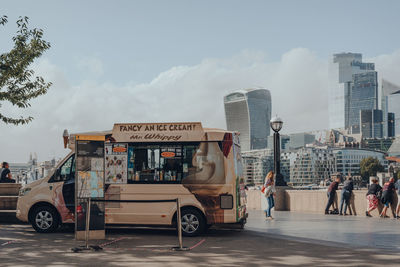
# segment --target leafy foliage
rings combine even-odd
[[[14,46],[8,53],[4,53],[0,55],[0,109],[2,101],[7,101],[19,108],[26,108],[30,106],[29,101],[41,95],[45,94],[51,85],[50,81],[46,83],[42,77],[34,77],[34,71],[28,68],[34,60],[42,55],[44,51],[50,48],[50,43],[42,39],[44,32],[40,29],[28,29],[28,17],[20,17],[16,23],[18,27],[17,33],[12,39]],[[0,110],[0,120],[7,124],[25,124],[31,121],[33,117],[19,118],[6,117]],[[7,22],[7,15],[0,18],[0,25],[4,26]]]
[[[360,173],[363,179],[363,181],[368,182],[370,176],[376,176],[377,172],[381,172],[384,171],[384,167],[383,167],[378,159],[373,157],[369,157],[361,160],[360,165]]]

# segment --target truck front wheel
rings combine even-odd
[[[40,233],[50,233],[55,231],[58,227],[60,223],[59,220],[57,212],[54,208],[47,206],[42,205],[44,206],[39,206],[35,208],[31,215],[30,222],[35,230]]]

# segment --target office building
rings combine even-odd
[[[296,133],[294,134],[290,134],[289,137],[290,140],[288,144],[288,147],[290,150],[297,149],[304,147],[308,144],[311,144],[315,142],[315,135],[307,133]]]
[[[360,175],[360,163],[362,159],[369,157],[373,157],[378,159],[385,169],[387,169],[387,161],[385,158],[385,153],[383,152],[365,149],[351,148],[344,148],[340,149],[332,149],[335,156],[337,165],[336,167],[338,172],[345,176],[348,175],[354,176],[356,175]]]
[[[330,66],[329,109],[329,124],[331,129],[348,129],[350,134],[356,134],[360,133],[360,110],[367,110],[378,109],[378,89],[377,74],[373,63],[362,63],[362,54],[356,53],[341,53],[333,55],[333,60]]]
[[[360,113],[360,125],[361,133],[363,138],[382,138],[383,136],[383,125],[384,123],[383,118],[383,114],[382,110],[361,110]]]
[[[396,138],[390,137],[386,138],[366,138],[362,140],[362,144],[361,148],[380,151],[385,152],[387,152],[395,139]]]
[[[396,125],[399,129],[398,130],[399,135],[400,133],[400,129],[399,124],[396,124],[396,121],[395,114],[391,112],[387,113],[387,125],[384,124],[384,126],[387,126],[387,137],[394,137],[396,134]],[[400,102],[400,99],[399,100]],[[399,112],[398,113],[399,115]]]
[[[290,137],[289,135],[281,135],[280,133],[280,141],[281,151],[283,151],[289,149]],[[270,135],[272,136],[268,136],[267,141],[267,148],[270,149],[274,149],[274,136]]]
[[[382,79],[381,88],[381,108],[383,112],[383,118],[387,121],[384,125],[383,129],[383,133],[385,137],[392,137],[400,134],[400,124],[398,118],[400,118],[400,86],[394,84],[386,80]]]
[[[265,89],[246,89],[242,90],[239,90],[229,94],[224,97],[225,116],[226,118],[227,129],[231,131],[236,131],[240,132],[241,151],[248,151],[254,149],[263,149],[267,147],[267,138],[270,134],[271,106],[271,96],[269,90]]]

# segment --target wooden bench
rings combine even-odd
[[[21,184],[11,183],[0,183],[0,196],[18,196],[19,192],[19,191],[22,186]]]
[[[16,217],[16,211],[19,191],[22,185],[21,184],[11,183],[0,183],[0,222],[5,222],[9,223],[18,222],[17,218]]]

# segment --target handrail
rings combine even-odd
[[[177,219],[177,223],[178,239],[179,245],[178,247],[174,247],[171,249],[179,251],[185,251],[190,249],[188,248],[183,246],[182,234],[181,215],[180,209],[181,209],[179,198],[174,199],[160,200],[113,200],[89,198],[85,200],[87,200],[88,211],[86,215],[85,243],[86,243],[85,249],[90,249],[88,245],[89,233],[90,215],[89,217],[90,211],[90,202],[101,202],[124,203],[154,203],[171,202],[175,202],[177,206],[177,214],[176,212]],[[72,249],[75,253],[83,249],[76,248]]]

